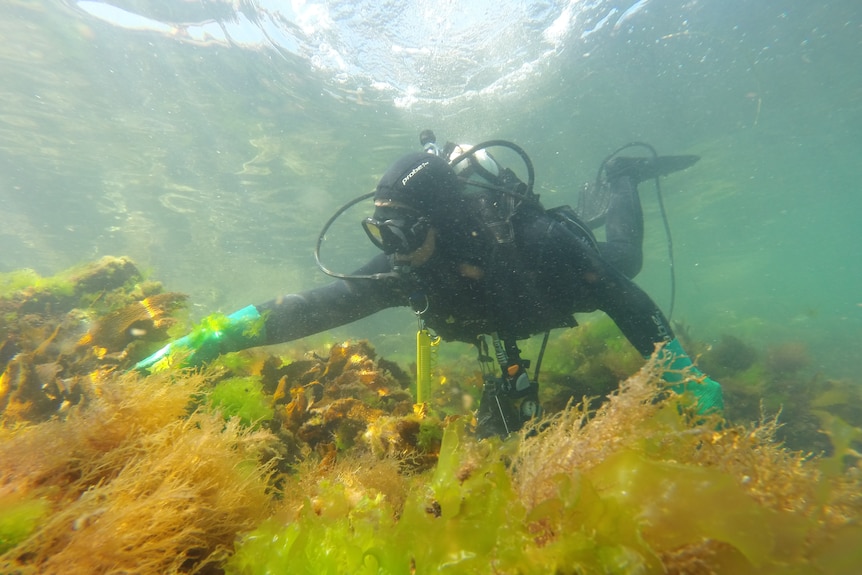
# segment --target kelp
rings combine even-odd
[[[426,405],[413,405],[408,372],[378,356],[369,341],[346,342],[303,356],[288,347],[255,349],[223,356],[201,370],[171,369],[148,376],[126,371],[160,342],[169,326],[183,326],[180,295],[167,295],[134,272],[91,292],[65,284],[61,294],[39,296],[53,304],[18,313],[35,288],[0,297],[7,314],[3,334],[17,352],[4,358],[0,432],[0,573],[438,573],[794,573],[851,574],[862,568],[860,441],[855,385],[821,378],[779,417],[783,394],[812,381],[804,362],[788,365],[800,349],[778,343],[762,351],[729,337],[714,346],[689,341],[705,368],[720,371],[732,420],[693,415],[687,398],[668,394],[652,361],[643,362],[608,322],[588,322],[551,343],[542,373],[548,416],[513,437],[475,440],[473,415],[459,397],[480,378],[460,365],[447,371]],[[821,432],[813,445],[828,441],[829,451],[792,450],[779,441],[789,410]],[[794,437],[810,442],[812,434],[796,426]],[[586,390],[581,383],[602,380]]]
[[[177,323],[173,315],[183,304],[186,296],[175,293],[163,293],[160,283],[145,281],[133,262],[125,258],[106,257],[96,262],[65,271],[52,278],[42,278],[29,270],[24,274],[32,283],[21,288],[21,273],[0,274],[0,286],[5,286],[0,297],[0,410],[3,424],[48,419],[91,397],[115,369],[128,363],[128,355],[147,342],[164,338],[169,327]]]

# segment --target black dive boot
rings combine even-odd
[[[605,169],[606,179],[610,181],[618,177],[629,177],[636,184],[646,180],[668,175],[674,172],[683,170],[695,164],[701,157],[696,155],[679,155],[677,156],[635,157],[617,156],[608,161]]]

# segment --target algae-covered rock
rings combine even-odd
[[[90,397],[110,372],[127,364],[129,351],[145,342],[164,338],[167,330],[175,321],[171,314],[182,306],[186,296],[175,293],[162,293],[160,284],[144,280],[134,264],[126,258],[105,257],[97,262],[65,271],[51,278],[42,278],[31,271],[0,274],[0,411],[6,424],[21,421],[47,419]]]
[[[347,342],[301,356],[286,345],[226,354],[199,370],[170,369],[147,376],[126,371],[135,361],[168,339],[167,328],[179,321],[183,298],[139,277],[130,262],[115,258],[73,282],[20,275],[1,298],[3,340],[0,357],[0,573],[316,573],[486,573],[856,574],[862,567],[862,486],[858,384],[808,376],[804,364],[788,360],[790,347],[761,352],[738,340],[724,339],[710,359],[723,366],[731,420],[693,415],[679,397],[667,393],[655,364],[635,356],[607,321],[570,331],[550,345],[546,367],[549,415],[510,439],[475,439],[473,412],[448,391],[474,388],[475,366],[454,366],[426,404],[414,405],[405,370],[377,356],[370,341]],[[832,448],[823,458],[788,448],[775,438],[786,427],[752,405],[779,405],[788,394],[795,394],[794,421],[815,421]],[[563,404],[593,384],[600,401]]]

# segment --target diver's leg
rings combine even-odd
[[[605,223],[605,242],[600,243],[600,251],[604,258],[629,278],[633,278],[642,269],[644,229],[643,213],[636,183],[632,177],[625,175],[614,175],[609,181],[609,200]]]
[[[641,271],[643,260],[642,250],[644,234],[643,214],[636,186],[643,181],[660,177],[689,167],[699,160],[699,155],[680,155],[678,156],[636,157],[617,156],[607,162],[605,170],[605,177],[609,190],[608,207],[605,222],[605,243],[600,245],[600,250],[603,256],[626,276],[632,279]]]

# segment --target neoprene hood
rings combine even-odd
[[[461,184],[453,170],[444,159],[424,152],[416,152],[401,157],[390,166],[379,181],[374,196],[375,203],[385,204],[376,209],[375,217],[379,219],[387,219],[393,211],[403,206],[416,210],[419,215],[426,216],[437,225],[444,222],[459,205]]]

